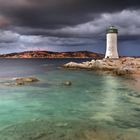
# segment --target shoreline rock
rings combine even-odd
[[[70,62],[62,66],[65,68],[84,69],[96,70],[104,71],[108,71],[113,74],[118,75],[129,75],[136,74],[140,75],[140,58],[126,57],[122,57],[124,58],[114,59],[110,59],[94,60],[80,63]]]

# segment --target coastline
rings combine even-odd
[[[95,71],[100,74],[110,74],[116,76],[120,76],[125,77],[129,79],[129,84],[133,85],[133,89],[134,88],[140,91],[140,86],[139,88],[140,82],[140,58],[128,57],[122,57],[124,58],[114,59],[106,59],[96,60],[88,61],[80,63],[70,62],[68,63],[63,65],[63,68],[70,69],[82,69],[91,70]]]
[[[103,72],[107,71],[113,74],[120,75],[120,76],[123,75],[127,75],[127,76],[131,75],[135,76],[133,75],[140,75],[140,58],[126,57],[122,57],[124,58],[114,59],[100,59],[88,61],[80,63],[70,62],[66,64],[63,65],[64,68],[68,68],[72,69],[70,68],[79,69],[88,69],[96,71],[98,70]]]

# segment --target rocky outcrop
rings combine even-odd
[[[140,58],[124,57],[125,58],[115,59],[110,59],[94,60],[81,63],[79,63],[71,62],[64,65],[65,68],[69,68],[84,69],[88,69],[104,71],[109,71],[113,73],[113,74],[120,75],[125,75],[136,74],[140,74]]]

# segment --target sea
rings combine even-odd
[[[109,74],[102,74],[98,71],[86,70],[66,69],[61,66],[64,64],[71,61],[78,62],[88,61],[92,59],[0,59],[0,140],[140,140],[140,91],[133,87],[133,80],[125,77],[120,77]],[[39,79],[40,81],[18,86],[9,84],[14,78],[21,77],[31,77],[31,76]],[[72,84],[68,86],[63,83],[69,80]]]

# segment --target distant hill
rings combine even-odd
[[[89,58],[100,59],[104,57],[104,55],[102,54],[100,54],[92,52],[85,51],[71,52],[57,52],[41,51],[28,51],[26,52],[14,53],[6,54],[2,54],[1,53],[0,58]]]

